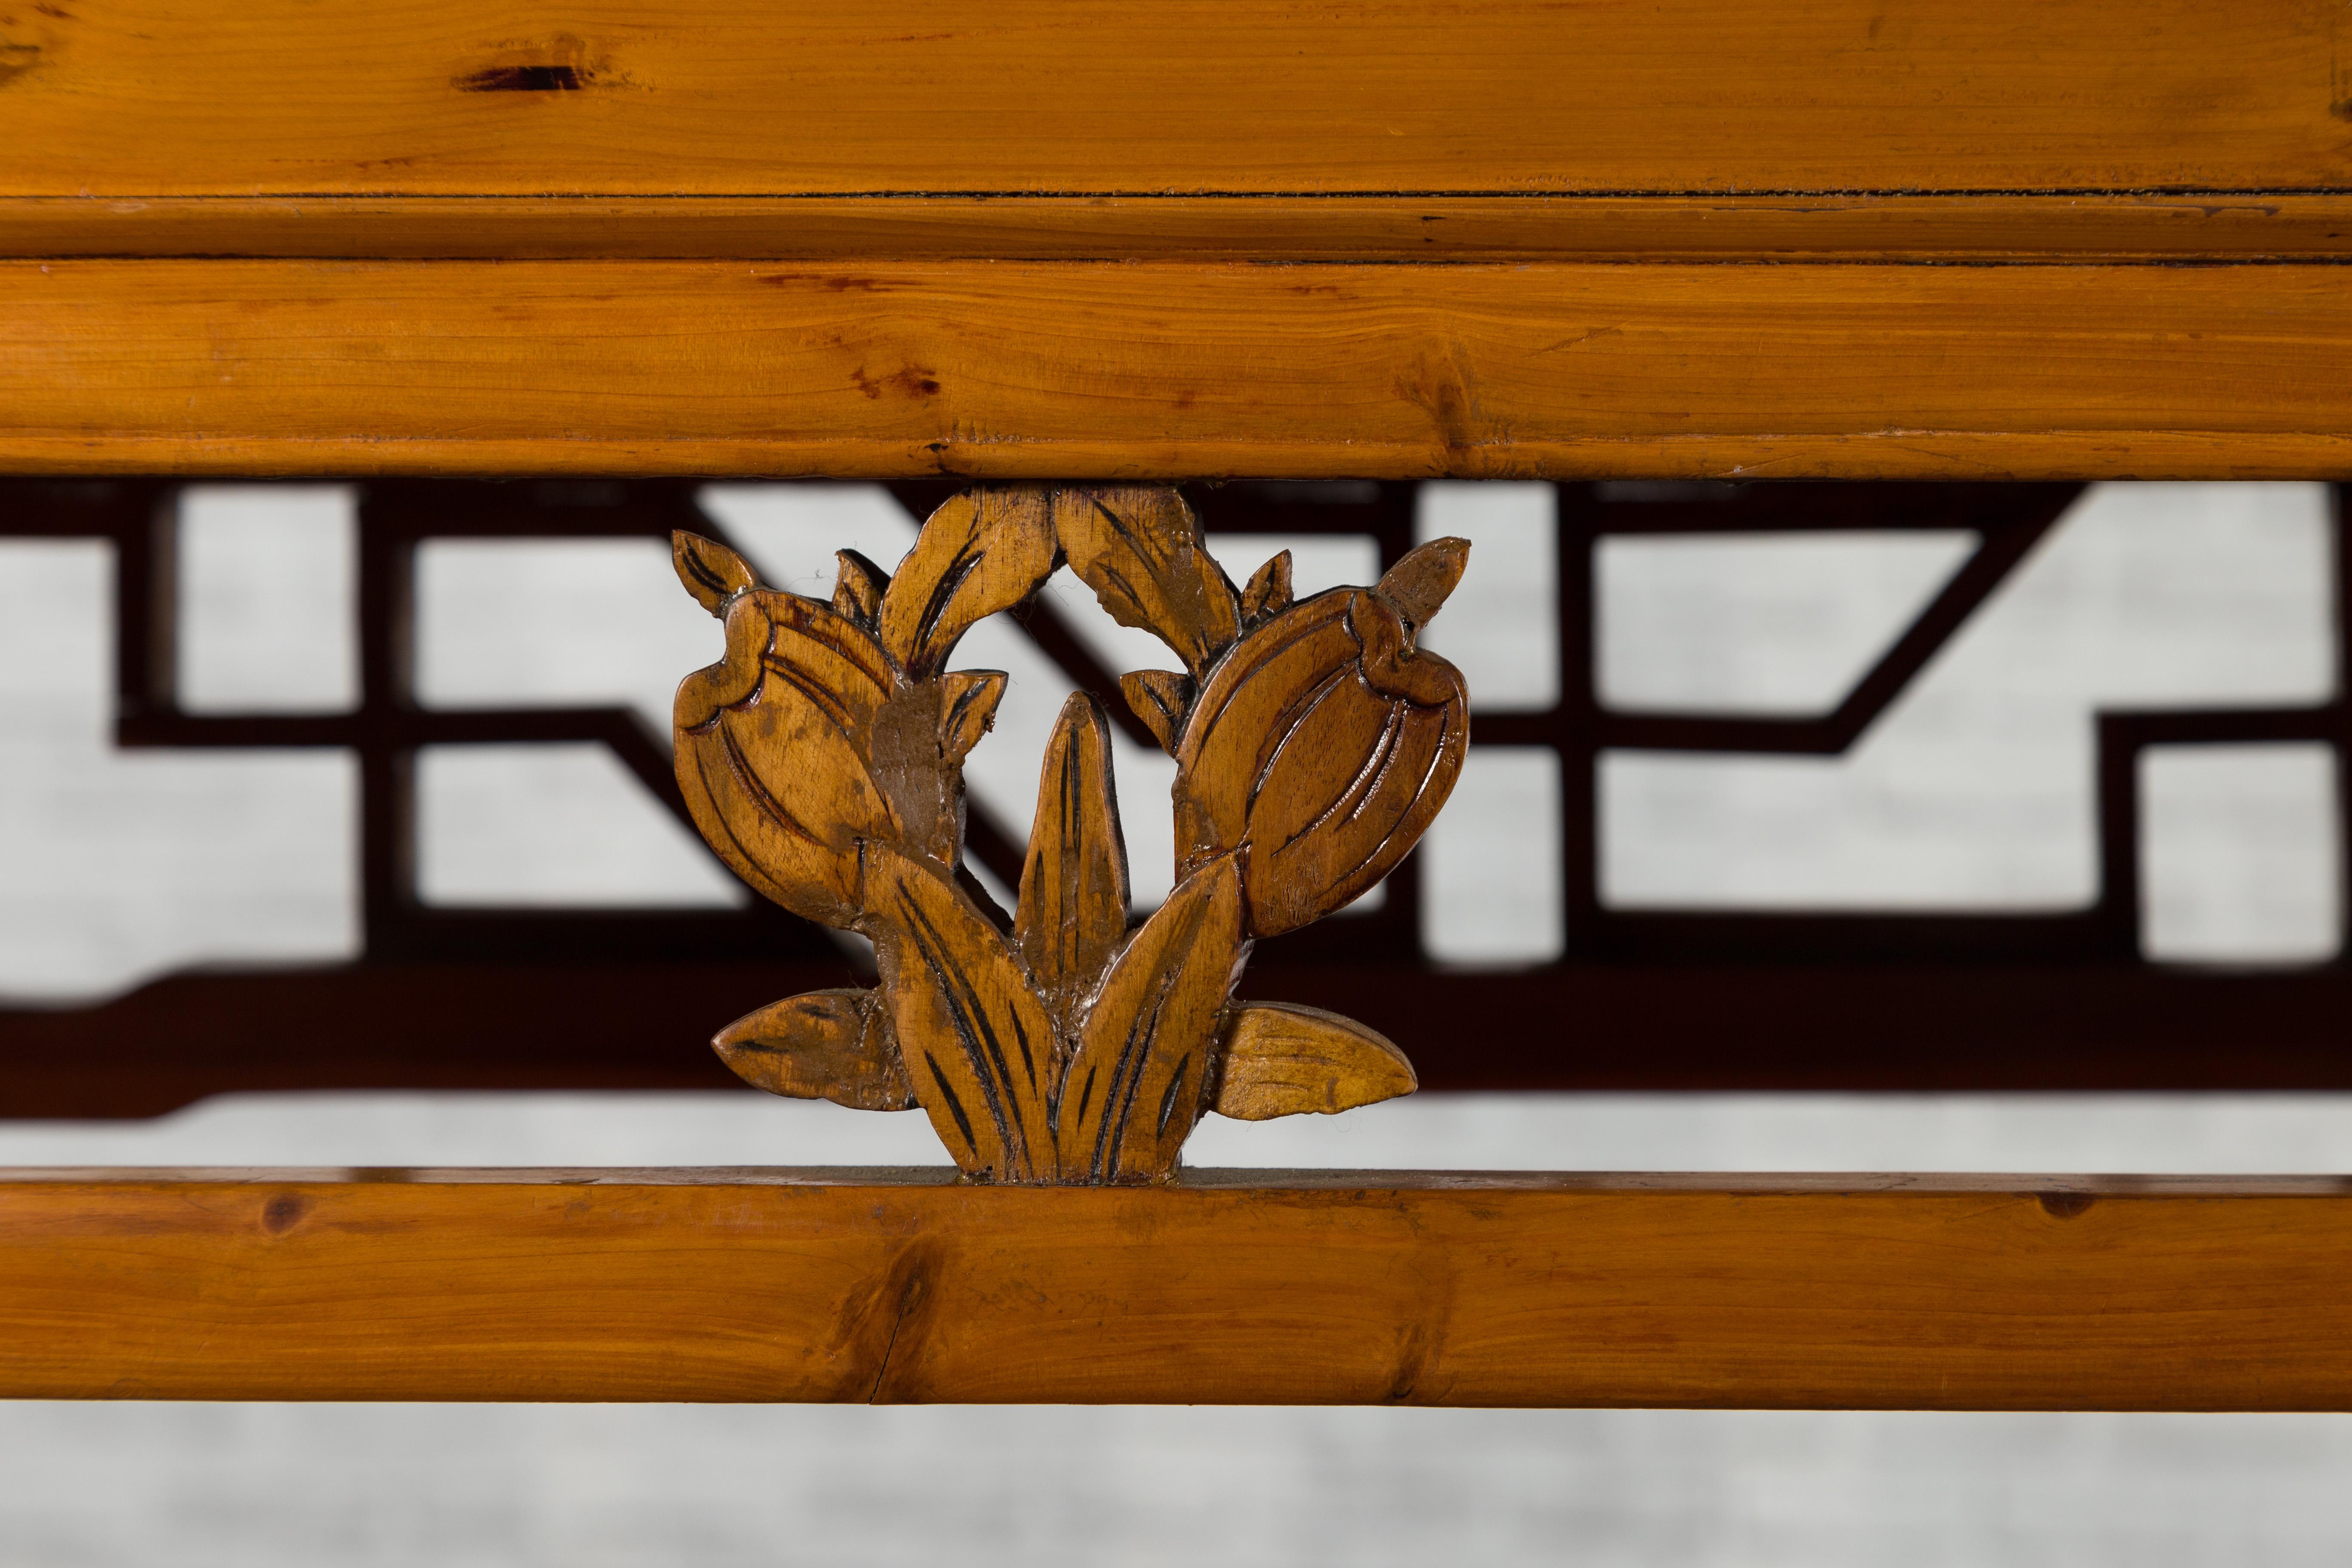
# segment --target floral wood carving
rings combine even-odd
[[[677,534],[674,559],[684,585],[725,625],[725,658],[683,681],[675,708],[677,776],[697,824],[721,858],[759,892],[806,918],[866,934],[877,946],[880,985],[792,996],[728,1026],[713,1045],[736,1073],[766,1090],[872,1110],[922,1109],[968,1178],[1018,1184],[1140,1184],[1167,1178],[1204,1110],[1246,1119],[1340,1110],[1412,1090],[1410,1063],[1374,1030],[1318,1009],[1233,999],[1252,940],[1301,927],[1357,898],[1395,868],[1440,809],[1460,772],[1469,727],[1463,676],[1415,640],[1461,577],[1468,542],[1448,538],[1415,549],[1370,588],[1343,588],[1293,602],[1287,552],[1268,560],[1239,591],[1205,549],[1196,516],[1173,489],[1024,487],[975,489],[938,509],[894,577],[845,551],[831,604],[762,587],[739,555],[707,538]],[[992,723],[1005,674],[945,669],[959,637],[981,618],[1020,604],[1066,562],[1120,622],[1158,635],[1184,667],[1125,675],[1122,694],[1176,760],[1177,887],[1160,908],[1133,930],[1107,712],[1088,695],[1069,697],[1047,748],[1015,913],[1008,920],[961,863],[964,757]]]

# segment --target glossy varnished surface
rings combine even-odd
[[[2006,0],[1349,4],[1130,4],[694,0],[504,14],[438,0],[373,9],[352,0],[131,0],[0,15],[0,253],[27,265],[0,271],[0,468],[26,472],[1206,477],[2331,477],[2347,472],[2346,291],[2328,265],[2352,252],[2352,14],[2330,0]],[[2047,263],[1987,275],[1891,263]],[[2168,261],[2258,263],[2192,275]],[[1266,271],[1257,262],[1381,264]]]
[[[946,1171],[16,1171],[0,1183],[0,1391],[32,1396],[1543,1404],[2117,1408],[2342,1408],[2352,1400],[2352,1311],[2340,1285],[2352,1254],[2352,1191],[2342,1179],[1636,1175],[1195,1172],[1173,1188],[1020,1189],[956,1185]]]
[[[1045,0],[973,6],[944,0],[703,0],[488,9],[454,0],[412,0],[390,10],[358,0],[126,0],[115,5],[16,6],[0,32],[0,193],[28,195],[714,195],[932,193],[1703,192],[2304,190],[2345,184],[2352,126],[2345,118],[2346,12],[2331,0],[1968,0],[1538,4],[1538,0],[1229,4],[1222,0],[1140,0],[1112,7]]]
[[[708,262],[331,263],[88,260],[0,263],[0,463],[34,471],[965,474],[990,478],[1280,476],[1649,477],[2336,476],[2352,471],[2352,292],[2336,266],[2123,267],[1712,266],[1280,267],[1182,263],[882,263],[823,267]]]

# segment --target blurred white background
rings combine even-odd
[[[2294,1564],[2352,1562],[2352,1417],[1345,1410],[51,1405],[0,1405],[0,1563],[13,1565],[1017,1563]],[[2336,689],[2326,495],[2317,485],[2096,486],[1849,755],[1832,760],[1612,754],[1602,769],[1603,896],[1618,907],[2065,909],[2095,894],[2090,739],[2095,708],[2321,701]],[[0,994],[22,1003],[80,1004],[192,963],[327,962],[356,951],[353,773],[336,755],[114,752],[109,744],[109,558],[99,543],[0,541]],[[2352,1096],[1424,1096],[1331,1119],[1204,1125],[1188,1152],[1195,1164],[1587,1169],[2352,1171]],[[233,1096],[147,1124],[0,1123],[0,1163],[488,1164],[938,1163],[922,1121],[740,1094]],[[1600,552],[1601,692],[1622,708],[1779,714],[1825,711],[1956,566],[1968,535],[1613,538]],[[678,674],[718,656],[718,628],[677,588],[657,542],[436,541],[418,559],[421,696],[445,706],[629,701],[659,731]],[[2300,964],[2339,950],[2333,757],[2310,746],[2159,749],[2146,763],[2144,950],[2165,962]],[[440,904],[727,904],[742,892],[618,765],[594,748],[444,747],[424,760],[422,892]],[[183,700],[199,710],[331,710],[353,700],[352,492],[331,486],[194,487],[182,506]],[[1431,950],[1468,966],[1542,962],[1562,943],[1549,752],[1481,750],[1424,848]],[[1473,537],[1472,570],[1428,641],[1464,666],[1482,708],[1543,708],[1554,699],[1550,491],[1536,485],[1424,486],[1422,531]],[[895,561],[914,525],[875,488],[710,486],[704,505],[778,586],[825,591],[836,547]],[[997,731],[972,757],[971,790],[1017,833],[1026,830],[1038,754],[1066,684],[1011,627],[985,626],[957,661],[1013,675]],[[1170,762],[1121,742],[1118,762],[1139,898],[1167,890]],[[1287,544],[1302,592],[1374,574],[1369,539],[1215,540],[1236,577]],[[1110,623],[1066,574],[1048,589],[1115,669],[1167,664],[1156,643]]]

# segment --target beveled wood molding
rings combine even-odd
[[[1218,478],[2341,478],[2352,473],[2352,291],[2338,266],[1283,266],[1207,263],[336,262],[187,260],[0,261],[0,469],[61,474],[646,474],[1143,480]]]
[[[1210,1109],[1244,1121],[1343,1110],[1412,1091],[1412,1066],[1377,1030],[1316,1007],[1238,1001],[1233,994],[1255,942],[1300,929],[1370,891],[1410,852],[1456,783],[1469,742],[1469,695],[1460,670],[1416,643],[1464,573],[1469,542],[1442,538],[1412,549],[1374,584],[1293,599],[1290,552],[1275,553],[1238,590],[1209,551],[1197,515],[1172,488],[1008,486],[967,490],[935,510],[894,575],[845,549],[830,604],[766,587],[733,550],[691,532],[673,537],[680,583],[725,628],[725,658],[680,684],[673,713],[677,782],[703,838],[752,889],[803,918],[867,937],[878,956],[879,985],[805,993],[764,1006],[719,1032],[712,1044],[740,1077],[772,1092],[883,1112],[919,1108],[969,1180],[1031,1184],[1143,1184],[1171,1180],[1186,1137]],[[1129,867],[1105,705],[1085,691],[1070,694],[1046,748],[1014,911],[1006,913],[963,864],[964,760],[992,725],[1007,674],[946,668],[971,626],[1025,603],[1066,563],[1120,624],[1151,632],[1183,668],[1123,674],[1122,697],[1174,761],[1175,886],[1163,905],[1130,928]]]
[[[1208,1403],[2179,1410],[2352,1409],[2352,1188],[2343,1179],[1189,1172],[1173,1186],[1055,1188],[965,1185],[939,1171],[17,1171],[0,1173],[0,1395],[52,1398]]]
[[[1816,192],[1655,195],[1242,195],[639,196],[23,196],[0,194],[0,258],[192,257],[310,259],[720,259],[860,263],[876,260],[1237,260],[1327,262],[1592,261],[2112,261],[2339,260],[2352,256],[2352,191],[2179,191],[2021,195]]]

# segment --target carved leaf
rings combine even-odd
[[[1180,494],[1170,488],[1121,487],[1070,489],[1055,492],[1055,510],[1060,542],[1072,570],[1096,592],[1101,603],[1120,624],[1150,631],[1169,645],[1197,677],[1240,635],[1239,606],[1233,586],[1203,544],[1197,518]]]
[[[1253,1004],[1231,1009],[1214,1109],[1225,1117],[1254,1121],[1303,1113],[1332,1113],[1412,1092],[1418,1080],[1407,1058],[1391,1041],[1366,1026],[1328,1011],[1288,1004]]]
[[[975,1176],[1013,1183],[1052,1179],[1056,1145],[1047,1118],[1047,1090],[1056,1057],[1052,1022],[1003,937],[953,884],[931,868],[877,842],[866,848],[866,890],[886,1001],[909,1086],[961,1169]]]
[[[1087,1183],[1149,1181],[1172,1173],[1182,1143],[1201,1112],[1221,1014],[1244,952],[1239,879],[1230,858],[1219,859],[1187,879],[1136,933],[1113,963],[1080,1027],[1055,1110],[1064,1180]]]
[[[882,645],[912,679],[920,679],[940,668],[961,636],[980,619],[1019,604],[1052,574],[1057,554],[1051,504],[1045,490],[1034,486],[978,489],[944,502],[925,523],[917,542],[882,594],[879,624]]]
[[[950,674],[941,678],[940,749],[945,763],[958,764],[992,727],[1009,678],[1003,671],[969,671]]]
[[[1396,609],[1409,626],[1415,630],[1428,623],[1459,583],[1466,565],[1471,542],[1458,537],[1446,537],[1423,544],[1402,558],[1382,577],[1374,592]]]
[[[1451,792],[1467,747],[1467,692],[1458,670],[1442,658],[1412,651],[1399,614],[1373,594],[1352,590],[1307,600],[1256,629],[1219,666],[1199,698],[1180,745],[1176,803],[1180,870],[1239,849],[1253,936],[1277,935],[1326,915],[1374,886],[1408,853]]]
[[[1164,749],[1172,755],[1196,687],[1191,678],[1172,671],[1147,670],[1124,674],[1120,679],[1121,692],[1131,710],[1150,729]]]
[[[1288,607],[1293,599],[1291,552],[1284,550],[1265,562],[1250,580],[1242,595],[1242,613],[1245,621],[1255,624]]]
[[[1075,693],[1066,700],[1046,752],[1024,864],[1014,930],[1016,942],[1034,979],[1057,1015],[1066,1019],[1093,986],[1126,934],[1129,893],[1128,863],[1115,794],[1109,724],[1100,703],[1086,693]]]
[[[847,925],[859,909],[857,841],[894,834],[897,823],[862,754],[886,692],[887,668],[870,637],[820,603],[761,590],[737,595],[728,608],[728,654],[720,664],[690,676],[680,686],[674,710],[677,775],[689,812],[707,841],[757,891],[799,914],[833,925]]]
[[[832,605],[839,613],[872,628],[877,623],[882,600],[890,581],[889,575],[855,549],[836,552],[837,579]]]
[[[928,679],[902,686],[875,710],[868,750],[872,777],[888,805],[897,829],[893,836],[901,846],[944,867],[956,863],[960,845],[961,787],[961,773],[945,754],[950,731],[945,688],[940,679]]]
[[[684,531],[672,532],[674,567],[683,584],[704,608],[716,616],[723,615],[726,602],[734,594],[757,586],[756,574],[734,551],[708,538]]]
[[[856,987],[819,991],[784,999],[740,1018],[719,1032],[711,1042],[716,1052],[739,1077],[767,1092],[796,1098],[826,1100],[856,1109],[892,1111],[913,1109],[917,1103],[906,1081],[886,1012],[877,993]]]

